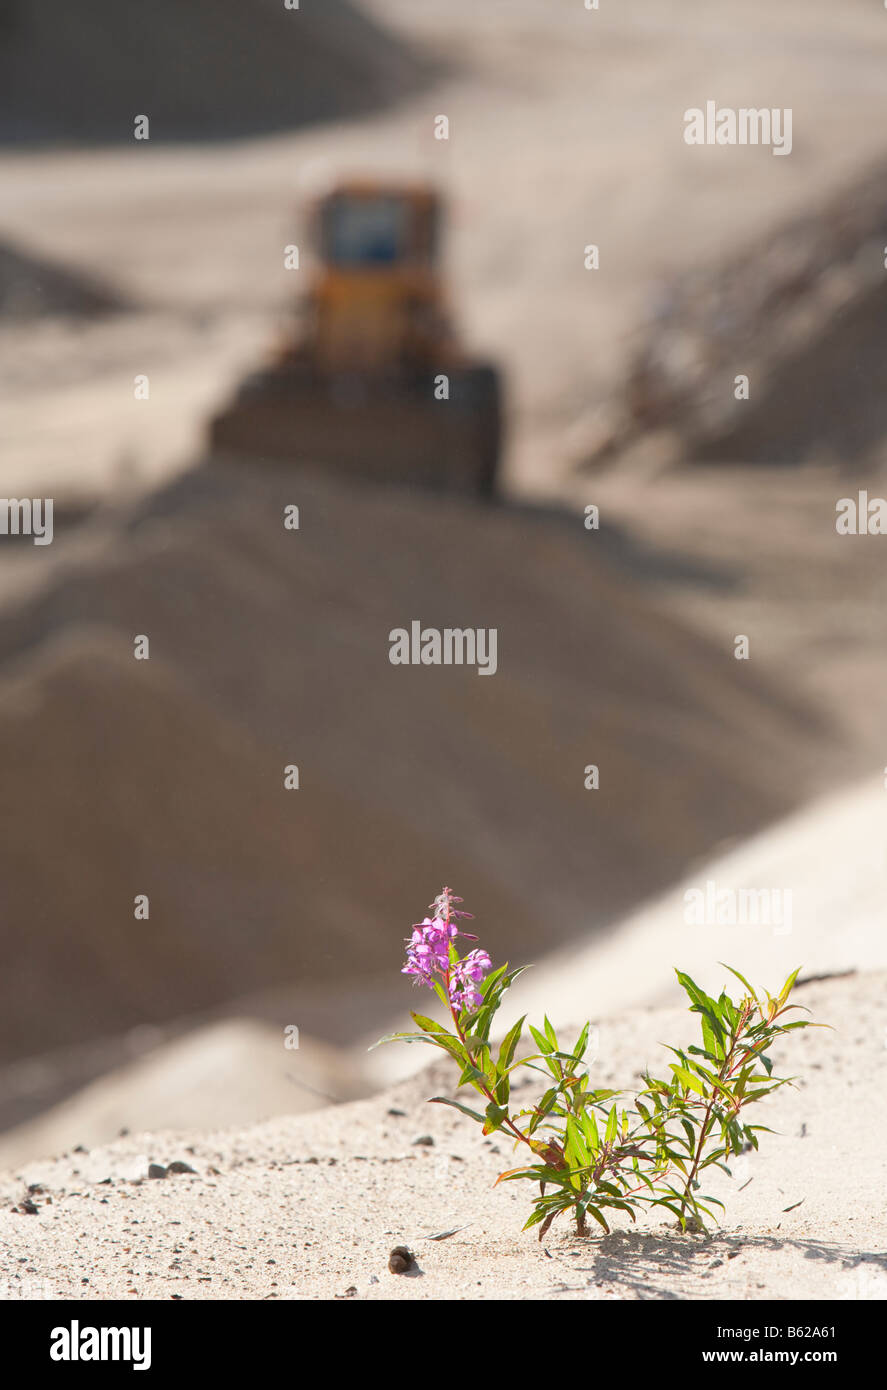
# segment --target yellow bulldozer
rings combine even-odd
[[[313,206],[311,220],[317,265],[296,326],[263,369],[244,380],[235,397],[210,424],[211,457],[310,465],[369,479],[465,491],[487,499],[494,495],[501,442],[501,387],[497,369],[469,358],[452,328],[437,263],[442,213],[440,196],[428,185],[349,181],[330,190]]]

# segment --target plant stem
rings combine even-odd
[[[447,995],[448,1005],[455,1030],[465,1049],[467,1055],[475,1066],[478,1073],[477,1059],[473,1053],[463,1030],[454,1005],[451,998],[449,962],[444,977],[444,987]],[[507,1126],[514,1137],[532,1147],[529,1139],[512,1121],[509,1115],[502,1120],[502,1127]],[[491,1104],[498,1104],[496,1098],[490,1091],[485,1082],[481,1082],[481,1091]],[[449,926],[449,910],[445,920]]]
[[[681,1216],[692,1200],[690,1195],[705,1145],[711,1128],[713,1107],[720,1093],[717,1088],[709,1100],[700,1130],[699,1138],[690,1172],[688,1176],[681,1201]],[[733,1059],[743,1030],[750,1014],[750,1007],[744,1005],[739,1021],[730,1038],[730,1047],[718,1073],[718,1081],[722,1082],[731,1075],[734,1065]]]

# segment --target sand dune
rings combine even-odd
[[[93,277],[27,254],[9,244],[0,244],[0,317],[17,322],[50,315],[63,317],[88,318],[121,311],[125,306],[123,298]]]
[[[378,28],[346,0],[329,0],[289,10],[275,0],[187,0],[158,0],[148,9],[107,0],[82,0],[75,11],[40,0],[15,0],[4,15],[0,37],[0,139],[131,141],[136,114],[146,113],[151,121],[151,139],[224,138],[361,112],[383,103],[415,85],[421,66],[401,43]]]
[[[623,557],[605,533],[587,533],[579,520],[352,487],[342,491],[317,477],[216,471],[193,475],[145,502],[130,519],[58,552],[35,591],[0,613],[0,756],[10,817],[0,919],[10,942],[27,929],[28,951],[11,952],[10,1001],[0,1023],[3,1053],[19,1057],[212,1006],[272,986],[340,985],[396,970],[409,921],[445,879],[473,901],[493,950],[539,954],[585,932],[598,932],[725,838],[745,835],[800,801],[829,767],[823,723],[773,688],[760,674],[663,616],[625,569],[655,566],[655,556]],[[497,627],[500,669],[488,680],[465,668],[394,667],[388,661],[388,632],[417,618],[427,625]],[[352,1024],[335,1014],[322,1037],[341,1044]],[[298,500],[302,529],[284,530],[283,507]],[[602,772],[599,791],[584,790],[584,768],[595,762]],[[134,897],[149,894],[151,921],[134,921]],[[133,660],[135,635],[150,637],[150,661]],[[300,767],[300,790],[284,790],[284,767]]]
[[[601,1012],[630,1005],[664,1003],[680,997],[671,966],[686,969],[710,991],[726,976],[718,961],[727,961],[752,980],[773,987],[800,965],[804,977],[866,970],[887,971],[887,936],[883,929],[883,906],[887,892],[887,792],[880,776],[817,802],[719,858],[697,867],[664,895],[630,916],[611,938],[546,961],[516,985],[514,1005],[539,1011],[546,997],[557,999],[560,1013],[576,1016],[586,1010]],[[685,917],[696,901],[686,893],[705,890],[710,881],[719,890],[776,890],[782,896],[770,900],[770,921],[765,920],[761,898],[758,920],[730,922],[731,904],[723,899],[720,910],[724,919],[696,924]]]
[[[296,987],[340,972],[343,958],[353,973],[385,958],[385,922],[378,906],[380,859],[372,853],[381,836],[398,842],[411,870],[434,882],[438,853],[412,830],[406,816],[389,825],[383,806],[371,812],[345,802],[322,781],[305,797],[286,797],[281,760],[228,719],[213,715],[157,661],[139,668],[107,639],[78,633],[48,650],[28,675],[5,685],[0,740],[9,802],[16,809],[4,831],[7,870],[2,884],[7,994],[0,1031],[3,1055],[19,1057],[161,1019],[171,1019],[287,977]],[[341,862],[341,827],[348,826],[362,848],[359,861]],[[148,921],[135,919],[135,895],[144,892],[151,902]],[[352,907],[363,895],[367,905],[358,920]]]
[[[245,1125],[283,1113],[295,1114],[365,1095],[370,1085],[351,1064],[346,1054],[299,1034],[297,1048],[286,1048],[284,1031],[250,1019],[234,1019],[202,1028],[154,1049],[101,1077],[49,1112],[0,1136],[0,1168],[84,1146],[89,1148],[115,1140],[122,1130],[172,1129]]]

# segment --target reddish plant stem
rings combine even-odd
[[[478,1072],[480,1072],[476,1058],[472,1052],[450,997],[449,967],[447,967],[445,978],[445,986],[451,1015],[457,1034],[465,1049],[466,1053]],[[512,1121],[510,1117],[506,1117],[502,1122],[502,1127],[507,1127],[514,1137],[532,1147],[531,1141]],[[482,1094],[487,1098],[489,1102],[498,1105],[498,1101],[483,1081],[481,1085]]]
[[[712,1111],[719,1093],[715,1090],[708,1103],[703,1120],[691,1170],[687,1178],[681,1202],[681,1212],[683,1212],[688,1203],[689,1196],[699,1165],[708,1135]],[[742,1010],[738,1024],[732,1034],[730,1048],[718,1073],[718,1081],[722,1082],[731,1075],[738,1060],[734,1061],[734,1055],[739,1045],[739,1040],[751,1013],[750,1005],[745,1005]]]

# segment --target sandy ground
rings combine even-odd
[[[10,1296],[157,1299],[295,1298],[434,1299],[874,1299],[887,1297],[886,1115],[879,1103],[887,1057],[883,1000],[887,975],[880,973],[814,983],[800,989],[797,999],[836,1031],[811,1029],[781,1040],[774,1063],[799,1079],[760,1104],[760,1119],[779,1132],[762,1136],[761,1151],[736,1161],[732,1180],[721,1174],[711,1190],[729,1204],[722,1226],[710,1237],[680,1235],[660,1220],[615,1225],[610,1235],[578,1240],[567,1225],[553,1227],[540,1246],[533,1232],[520,1234],[527,1200],[514,1183],[491,1190],[497,1173],[512,1164],[507,1143],[483,1139],[470,1120],[424,1102],[453,1084],[450,1069],[438,1066],[373,1099],[234,1132],[133,1135],[102,1149],[29,1164],[0,1176],[0,1281]],[[595,1072],[602,1084],[631,1084],[640,1066],[661,1060],[660,1040],[692,1042],[695,1022],[683,1009],[629,1012],[602,1023]],[[419,1267],[411,1277],[388,1273],[388,1254],[399,1243],[411,1247]],[[187,1163],[195,1172],[148,1178],[148,1164]],[[19,1209],[27,1184],[33,1186],[33,1215]]]

